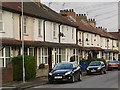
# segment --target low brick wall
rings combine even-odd
[[[47,68],[43,68],[45,69],[37,69],[36,72],[36,77],[47,77],[48,75],[49,69]]]
[[[2,83],[6,83],[12,81],[13,81],[13,72],[12,68],[2,68]]]

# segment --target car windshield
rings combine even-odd
[[[99,62],[91,62],[89,66],[100,66],[101,63]]]
[[[66,64],[57,64],[54,68],[53,70],[57,70],[66,69],[72,69],[73,68],[73,64],[69,63],[64,63]]]
[[[120,63],[119,61],[111,61],[108,63],[112,64],[115,63],[116,64]]]

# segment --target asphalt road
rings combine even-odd
[[[32,90],[40,88],[118,88],[118,71],[108,71],[107,74],[101,75],[90,75],[84,76],[82,81],[77,82],[73,83],[68,83],[64,82],[60,83],[48,84],[40,86],[29,88],[29,90]]]

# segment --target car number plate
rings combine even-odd
[[[91,70],[91,72],[96,72],[96,70]]]
[[[63,77],[61,76],[56,76],[53,78],[57,79],[61,79]]]

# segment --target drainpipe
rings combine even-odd
[[[45,28],[46,30],[45,25],[46,20],[44,20],[43,23],[43,27],[44,39],[44,43],[45,41]]]
[[[63,24],[59,24],[59,35],[58,33],[59,39],[59,44],[61,42],[60,37],[61,39],[60,33],[60,29],[61,31],[60,26]]]

